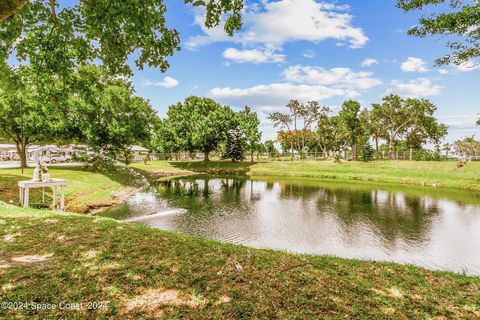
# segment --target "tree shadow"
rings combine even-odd
[[[81,166],[67,166],[63,167],[54,167],[50,170],[54,172],[57,171],[68,171],[85,172],[103,175],[111,180],[116,182],[124,186],[134,186],[134,182],[132,178],[128,173],[124,172],[118,168],[116,168],[109,170],[100,170],[89,167]]]
[[[207,161],[209,162],[201,161],[170,161],[169,164],[173,167],[181,170],[185,170],[194,172],[212,174],[226,175],[233,174],[245,174],[249,172],[252,166],[259,162],[248,162],[244,161],[242,162],[220,161]]]

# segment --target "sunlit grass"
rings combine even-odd
[[[79,215],[63,214],[31,209],[5,208],[0,206],[0,288],[2,301],[32,301],[45,303],[84,302],[105,301],[107,305],[106,309],[72,311],[56,310],[0,310],[0,318],[5,319],[18,317],[32,319],[77,318],[129,318],[134,319],[154,317],[216,319],[262,318],[266,319],[375,318],[480,318],[480,302],[478,298],[480,279],[446,272],[431,272],[416,267],[336,258],[293,255],[276,251],[252,249],[115,221]],[[19,262],[33,257],[38,259],[33,262]]]
[[[88,204],[97,201],[107,201],[111,199],[113,194],[129,186],[128,178],[115,173],[107,174],[94,172],[87,170],[82,167],[50,167],[50,173],[53,178],[67,179],[67,183],[65,199],[67,210],[71,210],[81,212],[85,210]],[[0,169],[0,200],[8,202],[18,203],[18,189],[17,182],[20,180],[29,180],[32,178],[33,168],[26,168],[23,175],[20,169]],[[39,203],[41,200],[41,190],[31,190],[31,203]],[[46,188],[47,197],[45,202],[49,205],[51,197],[51,190]]]
[[[408,184],[440,188],[454,188],[480,191],[480,162],[471,162],[462,168],[457,168],[455,161],[432,162],[426,161],[396,161],[350,162],[336,163],[328,161],[275,161],[252,163],[247,162],[233,163],[225,161],[208,162],[198,161],[151,161],[146,165],[142,163],[134,163],[132,167],[149,171],[160,171],[166,173],[182,173],[182,171],[188,171],[227,174],[246,174],[252,176],[304,177],[325,179],[371,181],[401,184]]]

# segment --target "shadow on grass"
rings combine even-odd
[[[0,170],[0,200],[6,202],[12,202],[19,205],[19,196],[18,181],[24,180],[28,180],[31,178],[27,175],[15,174],[1,174]],[[49,188],[45,188],[45,201],[42,201],[42,189],[38,188],[39,189],[30,189],[30,205],[33,207],[44,207],[52,201],[53,197]]]
[[[119,168],[104,170],[103,169],[99,170],[90,167],[80,166],[73,166],[69,167],[55,167],[51,170],[60,171],[72,171],[80,173],[82,172],[86,172],[103,175],[111,180],[116,182],[124,186],[133,186],[134,184],[133,179],[125,172]]]
[[[245,174],[249,172],[251,167],[257,163],[255,162],[236,162],[234,163],[230,161],[207,161],[209,162],[201,161],[170,161],[169,164],[173,167],[182,170],[186,170],[200,173],[215,174]]]

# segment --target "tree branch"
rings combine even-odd
[[[5,20],[10,17],[16,14],[28,1],[29,0],[4,0],[0,1],[0,22]]]
[[[54,0],[50,0],[50,4],[51,14],[53,21],[56,26],[59,26],[59,23],[58,18],[56,14],[56,1]]]

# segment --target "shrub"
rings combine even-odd
[[[365,162],[369,162],[369,161],[373,160],[374,156],[374,149],[371,144],[367,141],[361,146],[360,155],[361,160]]]

